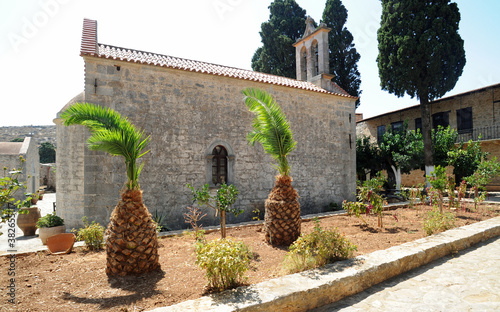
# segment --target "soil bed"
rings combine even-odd
[[[139,277],[121,277],[108,279],[105,273],[105,252],[88,252],[81,248],[68,255],[51,256],[46,251],[16,256],[15,274],[16,308],[9,304],[8,287],[11,277],[8,273],[10,257],[1,257],[0,262],[0,311],[141,311],[174,304],[184,301],[197,298],[206,294],[204,271],[195,266],[195,260],[192,235],[177,236],[160,239],[160,254],[161,270]],[[432,208],[427,206],[419,206],[415,209],[403,208],[384,212],[384,229],[377,228],[377,216],[363,216],[368,225],[358,218],[344,215],[328,217],[320,219],[322,228],[336,228],[359,247],[356,256],[387,248],[424,237],[422,218]],[[287,250],[283,248],[274,248],[264,243],[264,235],[260,225],[231,229],[227,229],[227,236],[237,240],[241,240],[250,247],[256,256],[251,268],[247,273],[249,285],[285,275],[281,265]],[[457,227],[477,222],[500,215],[500,205],[481,205],[476,213],[455,211]],[[302,233],[308,233],[314,228],[314,222],[305,220],[302,224]],[[207,239],[215,239],[220,237],[220,232],[207,233]]]

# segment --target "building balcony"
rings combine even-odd
[[[466,142],[472,139],[473,141],[484,140],[489,140],[500,139],[500,126],[492,126],[488,127],[481,127],[465,130],[459,130],[458,132],[457,143],[462,141]]]

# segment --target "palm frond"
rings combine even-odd
[[[269,93],[259,89],[247,88],[241,92],[245,95],[244,100],[249,110],[255,114],[255,118],[253,122],[253,130],[246,136],[249,143],[253,145],[257,142],[261,143],[266,153],[270,154],[278,163],[278,169],[281,175],[289,175],[290,168],[287,159],[287,155],[295,149],[296,143],[293,138],[289,123],[286,118],[280,107]]]
[[[110,108],[106,108],[90,103],[76,103],[63,112],[61,116],[66,126],[73,125],[84,125],[90,130],[91,135],[87,141],[88,148],[92,150],[98,150],[106,152],[114,156],[123,156],[127,167],[127,175],[128,179],[127,186],[130,189],[139,188],[138,178],[144,163],[138,168],[136,163],[138,159],[150,151],[145,151],[150,140],[150,137],[143,138],[144,132],[136,129],[135,126],[117,112]]]

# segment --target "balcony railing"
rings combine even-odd
[[[484,140],[500,139],[500,126],[491,126],[489,127],[484,127],[474,128],[471,130],[467,130],[470,132],[465,132],[464,130],[458,131],[459,133],[457,139],[457,143],[462,141],[466,142],[472,139],[473,141]]]

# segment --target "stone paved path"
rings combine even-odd
[[[344,299],[333,304],[312,310],[314,312],[329,312],[338,311],[347,312],[370,311],[441,311],[445,312],[450,311],[456,312],[465,311],[500,311],[500,237],[477,245],[451,256],[444,257],[429,264],[388,280],[353,296]]]

